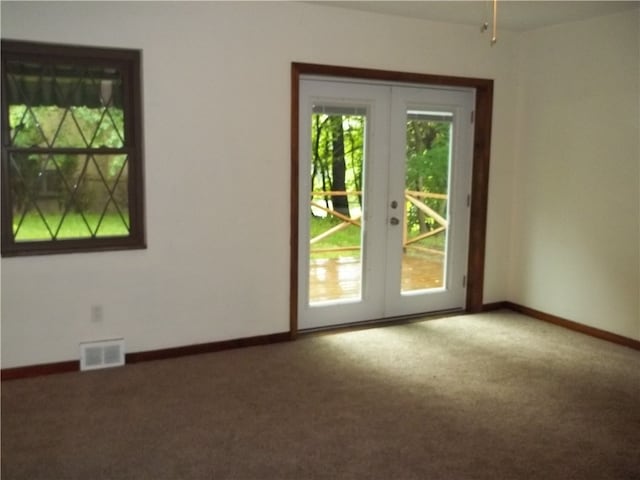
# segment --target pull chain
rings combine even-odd
[[[489,27],[488,16],[488,12],[489,4],[492,3],[492,36],[490,42],[492,47],[497,41],[497,0],[486,0],[485,5],[484,11],[483,22],[481,26],[481,34],[487,31]]]
[[[493,46],[497,41],[497,0],[493,0],[493,29],[491,42],[491,46]]]

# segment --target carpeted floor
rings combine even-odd
[[[343,479],[640,479],[640,353],[510,312],[496,313],[455,317],[325,335],[311,335],[294,342],[132,365],[115,369],[4,382],[2,386],[2,479]]]

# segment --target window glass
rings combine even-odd
[[[139,53],[135,51],[91,49],[3,41],[3,110],[8,128],[3,134],[3,161],[7,179],[3,179],[3,254],[20,253],[53,253],[61,251],[83,251],[108,248],[134,248],[144,246],[142,223],[142,179],[140,98],[139,73]]]

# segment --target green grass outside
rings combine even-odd
[[[348,227],[333,234],[318,242],[310,246],[312,250],[318,249],[342,247],[359,246],[361,242],[361,228],[354,225],[349,225]],[[318,235],[343,222],[335,217],[312,217],[310,223],[310,239]],[[413,244],[420,247],[444,251],[445,233],[443,232],[427,238]],[[359,250],[351,250],[353,251],[325,252],[312,253],[312,258],[334,258],[342,256],[350,256],[359,257]],[[416,225],[415,231],[410,232],[410,237],[418,235],[418,229]]]
[[[96,213],[85,213],[86,224],[79,213],[70,213],[65,217],[64,222],[57,234],[57,239],[91,238],[97,227],[100,215]],[[361,228],[354,225],[351,225],[339,231],[312,245],[312,249],[317,249],[360,246],[361,240]],[[50,240],[52,236],[38,213],[28,213],[21,225],[15,240],[19,241]],[[101,237],[124,236],[129,235],[128,227],[117,213],[104,215],[96,236]],[[310,238],[314,237],[341,223],[341,220],[334,217],[312,217],[310,224]],[[421,247],[443,250],[444,236],[442,233],[416,243]],[[343,252],[313,253],[314,258],[329,258],[343,256],[359,256],[359,250]],[[62,218],[62,214],[44,214],[49,227],[55,234]],[[13,228],[15,234],[21,217],[15,216]],[[128,224],[128,217],[124,219]]]
[[[321,248],[341,247],[359,245],[360,243],[361,228],[354,225],[351,225],[314,244],[314,247]],[[326,217],[311,217],[310,228],[310,239],[341,223],[343,221],[331,215]]]
[[[117,213],[105,214],[99,227],[100,214],[94,213],[84,213],[85,221],[79,213],[68,213],[61,226],[62,214],[44,214],[46,221],[53,234],[57,234],[56,239],[77,239],[92,238],[95,232],[95,237],[129,236],[128,225],[129,221],[126,215],[124,221]],[[13,230],[16,242],[25,241],[51,240],[52,236],[40,215],[36,212],[27,214],[18,229],[21,216],[16,215],[13,220]]]

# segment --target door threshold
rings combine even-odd
[[[428,312],[375,319],[332,325],[298,330],[298,336],[311,336],[354,331],[387,326],[405,324],[417,322],[425,320],[433,320],[458,315],[465,312],[465,308],[457,308],[453,309],[448,309],[432,312]]]

